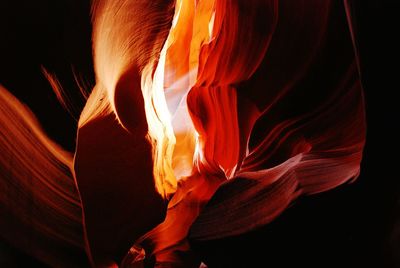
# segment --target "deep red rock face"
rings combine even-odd
[[[67,256],[86,256],[93,267],[141,267],[151,260],[155,266],[199,267],[200,261],[192,251],[188,239],[205,241],[243,234],[270,223],[299,196],[319,193],[352,181],[358,176],[366,132],[363,96],[349,27],[344,6],[331,1],[284,1],[270,0],[230,1],[226,0],[166,1],[115,0],[111,1],[94,1],[92,8],[93,34],[93,53],[96,82],[78,121],[77,145],[73,156],[48,139],[30,111],[2,87],[0,93],[0,147],[3,153],[0,158],[0,183],[6,191],[1,190],[0,208],[7,216],[15,219],[16,225],[6,227],[15,232],[31,232],[40,240],[35,246],[30,245],[23,235],[4,235],[18,247],[49,264],[59,266],[87,266],[85,258],[73,260]],[[63,105],[68,108],[68,101],[55,78],[46,73]],[[26,194],[19,201],[12,198],[18,191]],[[28,202],[34,202],[34,212],[28,209]]]

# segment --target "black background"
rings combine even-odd
[[[246,235],[204,243],[193,243],[194,248],[211,267],[289,267],[293,265],[301,267],[400,267],[400,187],[398,171],[399,164],[398,130],[400,101],[398,97],[400,69],[397,56],[400,12],[398,1],[352,0],[357,44],[360,57],[361,76],[365,94],[367,119],[367,140],[359,179],[353,184],[343,186],[329,192],[300,199],[270,225]],[[73,79],[73,68],[82,78],[89,89],[95,83],[91,55],[89,1],[75,0],[42,0],[30,1],[0,0],[0,83],[31,108],[42,124],[49,136],[69,150],[74,150],[77,112],[74,118],[61,107],[41,71],[41,65],[55,73],[63,86],[71,93],[78,110],[85,104]],[[0,241],[0,267],[43,267],[41,263],[13,248],[5,242]]]

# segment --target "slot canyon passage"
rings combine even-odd
[[[1,0],[0,8],[0,267],[288,267],[293,265],[309,267],[400,267],[400,188],[395,174],[397,145],[395,84],[396,74],[390,63],[396,63],[394,55],[399,46],[392,39],[399,9],[395,1],[327,0],[169,0],[17,1]]]

